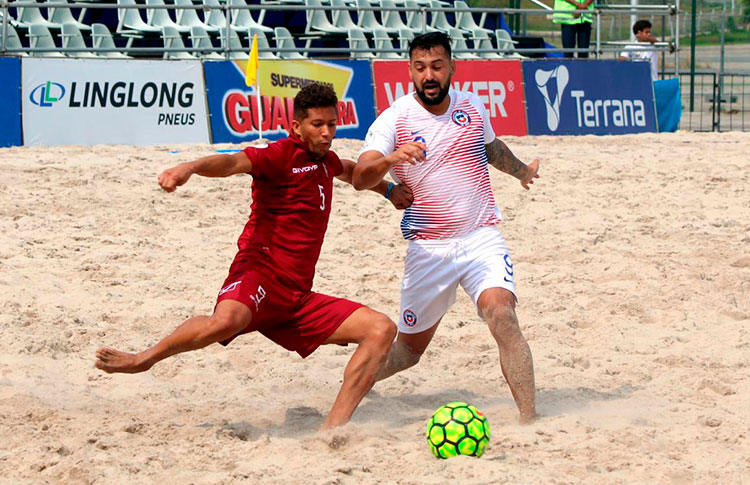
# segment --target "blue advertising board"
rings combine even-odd
[[[680,91],[680,84],[678,78],[672,78],[654,81],[654,92],[659,131],[662,132],[675,132],[679,127],[682,111],[682,103]]]
[[[534,135],[625,134],[657,131],[652,83],[649,63],[594,60],[590,61],[572,60],[541,60],[522,62],[523,69],[528,126],[528,133]]]
[[[19,146],[22,144],[21,126],[21,63],[19,58],[11,57],[0,57],[0,127],[0,147]]]
[[[375,114],[370,65],[368,61],[348,60],[259,60],[258,83],[250,88],[245,85],[246,60],[203,62],[213,143],[250,141],[258,137],[260,128],[263,138],[274,140],[287,136],[293,117],[293,98],[302,87],[312,82],[328,84],[334,89],[339,99],[337,137],[363,139],[370,125],[375,120]],[[259,85],[262,110],[258,108],[258,94]]]

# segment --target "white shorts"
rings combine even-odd
[[[412,334],[421,332],[433,327],[456,301],[456,291],[459,283],[471,298],[476,306],[483,291],[490,288],[504,288],[516,295],[515,288],[513,267],[507,246],[499,230],[492,226],[478,229],[468,235],[456,238],[436,240],[414,240],[409,242],[405,262],[405,270],[401,291],[401,308],[398,326],[399,332]]]

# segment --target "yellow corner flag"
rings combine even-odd
[[[248,87],[252,86],[256,83],[257,77],[258,65],[259,67],[258,57],[257,34],[254,34],[251,46],[251,49],[248,61],[247,60],[245,82]]]

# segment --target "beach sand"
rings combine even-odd
[[[501,227],[514,258],[521,324],[535,358],[539,421],[521,427],[509,390],[500,373],[496,344],[462,291],[419,365],[376,385],[347,426],[322,434],[317,431],[332,403],[354,347],[324,346],[304,361],[257,334],[242,336],[225,349],[219,345],[171,358],[140,375],[107,375],[94,368],[94,350],[104,345],[134,352],[156,342],[188,316],[210,312],[236,249],[236,240],[249,214],[250,176],[210,179],[195,177],[173,194],[162,193],[155,180],[168,166],[232,146],[8,148],[0,154],[0,483],[256,483],[261,484],[750,483],[750,133],[703,134],[682,132],[661,135],[504,138],[522,160],[542,159],[541,177],[528,193],[511,177],[491,169],[493,190],[504,217]],[[396,318],[406,242],[399,235],[399,212],[380,196],[337,183],[333,211],[315,282],[315,290],[357,300]],[[424,435],[426,421],[437,407],[452,400],[470,401],[486,413],[492,428],[492,442],[484,457],[437,460],[430,454]],[[337,140],[334,147],[342,157],[356,157],[360,141]]]

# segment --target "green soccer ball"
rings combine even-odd
[[[438,458],[448,458],[461,455],[481,457],[489,444],[490,436],[490,427],[488,421],[482,412],[472,405],[462,402],[451,402],[437,409],[428,422],[426,433],[428,444],[433,454]]]

